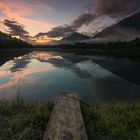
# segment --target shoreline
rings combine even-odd
[[[23,51],[27,52],[34,51],[50,51],[48,52],[52,51],[57,52],[72,53],[81,54],[98,55],[106,55],[113,56],[118,57],[116,56],[120,57],[118,56],[125,57],[131,57],[140,58],[140,52],[130,51],[132,52],[125,50],[120,51],[113,49],[115,50],[109,50],[93,49],[71,49],[55,48],[15,48],[11,49],[0,49],[0,52],[6,52],[11,51],[9,52]]]

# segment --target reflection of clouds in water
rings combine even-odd
[[[27,67],[27,66],[30,62],[30,60],[28,60],[25,58],[24,58],[20,60],[15,60],[13,61],[13,65],[10,69],[11,72],[21,71],[23,69]]]
[[[70,70],[76,74],[78,76],[83,79],[85,79],[91,77],[91,75],[88,71],[82,70],[78,67],[77,67],[76,63],[72,62],[71,61],[67,59],[59,60],[54,59],[51,59],[47,61],[55,66],[55,67],[62,68],[69,70]]]
[[[41,62],[48,62],[46,61],[52,58],[62,60],[60,59],[64,59],[60,56],[53,56],[46,52],[44,53],[45,52],[37,53],[39,52],[34,52],[32,53],[28,54],[30,55],[25,55],[21,57],[22,56],[18,57],[14,57],[16,58],[11,62],[12,64],[12,65],[10,69],[11,72],[14,72],[21,71],[26,68],[28,64],[32,62],[33,59],[36,59]]]
[[[53,56],[46,52],[45,53],[43,52],[41,53],[35,52],[31,53],[29,55],[25,55],[21,57],[22,56],[18,57],[14,57],[16,58],[11,62],[12,64],[12,65],[9,70],[13,73],[14,72],[21,71],[26,68],[28,67],[26,66],[34,60],[32,59],[36,59],[41,62],[48,62],[48,60],[52,58],[62,60],[60,59],[64,59],[60,56]]]
[[[14,74],[9,81],[0,85],[0,89],[2,88],[6,88],[10,87],[15,84],[15,80],[16,81],[19,79],[24,79],[24,81],[26,85],[29,84],[36,82],[37,80],[35,75],[40,73],[44,73],[54,70],[55,68],[50,65],[49,64],[47,68],[45,65],[39,65],[42,66],[41,68],[37,66],[29,68],[24,69],[21,71],[16,72],[18,73],[14,73]]]
[[[89,60],[89,56],[88,58],[80,56],[80,57],[75,56],[77,55],[71,54],[60,54],[63,56],[58,57],[57,58],[57,54],[55,54],[56,56],[52,55],[52,56],[50,55],[45,57],[45,54],[43,53],[42,55],[40,54],[41,55],[36,55],[34,53],[35,58],[39,61],[42,62],[46,62],[51,64],[55,66],[56,67],[70,70],[76,74],[78,76],[83,79],[90,78],[100,78],[105,77],[111,74],[113,74],[109,72],[98,65],[94,62]],[[45,58],[40,58],[40,56],[42,56]],[[46,57],[47,57],[49,58],[46,59]],[[38,57],[36,56],[39,56],[39,59]],[[64,59],[59,59],[62,58]]]
[[[19,80],[23,80],[24,84],[30,84],[37,81],[36,80],[34,77],[25,77],[27,76],[23,75],[23,72],[21,73],[16,74],[9,79],[9,80],[4,82],[0,84],[0,89],[11,89],[11,88],[19,83]]]
[[[36,59],[42,62],[47,62],[47,60],[55,58],[53,59],[59,59],[60,60],[64,58],[59,55],[54,55],[50,53],[46,52],[34,52],[32,53],[31,53],[29,57],[32,59]]]
[[[89,75],[93,82],[93,97],[95,101],[113,101],[111,100],[120,101],[126,101],[139,100],[140,98],[140,87],[130,83],[119,77],[115,75],[111,72],[103,68],[97,64],[92,60],[89,60],[89,57],[88,60],[85,60],[79,63],[75,64],[75,67],[78,71],[79,69],[78,74],[82,71],[83,73],[83,71]]]
[[[88,73],[93,77],[91,78],[98,79],[103,78],[108,76],[111,75],[112,75],[112,73],[104,69],[95,63],[92,62],[94,61],[89,61],[91,60],[83,62],[82,63],[78,63],[77,66],[78,67],[82,70],[87,72]]]
[[[6,78],[7,74],[11,74],[11,75],[10,79],[6,80],[3,80],[1,84],[0,85],[0,89],[9,89],[15,85],[19,79],[24,79],[24,83],[26,86],[35,83],[38,79],[36,78],[36,74],[49,72],[50,71],[54,70],[54,68],[53,66],[49,64],[46,66],[45,64],[39,63],[36,61],[34,60],[36,59],[31,59],[30,54],[29,55],[17,58],[16,58],[13,60],[8,62],[12,65],[9,65],[9,71],[7,66],[6,69],[2,69],[0,72],[0,77],[4,78],[2,79]],[[28,68],[27,66],[28,64]]]
[[[104,69],[92,61],[85,59],[81,59],[75,61],[77,62],[71,61],[70,56],[69,59],[63,57],[63,60],[51,59],[46,62],[48,62],[52,64],[56,67],[69,69],[75,73],[77,75],[81,77],[79,78],[98,78],[96,79],[100,78],[105,77],[109,75],[112,75],[112,73]],[[74,60],[73,58],[72,60]]]
[[[119,101],[135,101],[140,99],[140,87],[130,83],[122,78],[117,76],[111,72],[103,68],[92,61],[90,60],[85,63],[85,65],[82,65],[82,63],[79,63],[78,66],[83,70],[85,70],[89,72],[92,76],[92,80],[93,96],[93,100],[96,101],[102,102],[106,101],[114,101],[112,100]]]
[[[24,56],[13,57],[15,58],[8,61],[0,67],[0,71],[5,71],[10,72],[7,74],[11,73],[15,73],[14,72],[20,71],[25,68],[26,68],[29,63],[30,63],[30,59],[29,59],[28,55],[22,55]]]
[[[87,78],[93,81],[93,91],[92,95],[94,99],[94,101],[101,101],[99,102],[108,101],[113,101],[111,100],[120,101],[126,101],[135,100],[140,97],[139,92],[140,94],[140,88],[134,85],[129,83],[121,78],[115,75],[111,72],[103,68],[97,64],[92,60],[90,60],[88,56],[88,58],[77,57],[79,58],[74,59],[78,56],[71,55],[73,56],[67,55],[69,56],[65,55],[67,56],[63,56],[63,60],[60,60],[52,58],[47,60],[46,62],[53,64],[55,67],[62,68],[70,70],[76,74],[78,76],[83,79],[87,79]]]
[[[78,58],[77,60],[77,57],[74,55],[67,55],[66,57],[57,55],[58,54],[52,55],[45,55],[44,52],[41,56],[41,54],[37,55],[36,54],[32,55],[35,56],[32,58],[36,58],[39,62],[44,63],[44,62],[52,64],[52,65],[61,69],[61,68],[73,71],[73,72],[81,78],[85,78],[84,79],[92,76],[87,72],[88,71],[82,70],[75,65],[79,62],[81,62],[81,59]],[[43,58],[40,57],[43,56]]]
[[[0,89],[10,89],[16,82],[20,78],[24,79],[25,87],[28,89],[25,94],[29,93],[28,98],[30,95],[34,96],[35,92],[38,93],[42,92],[43,97],[46,93],[47,88],[49,93],[53,94],[54,88],[56,93],[58,89],[68,89],[78,91],[80,96],[84,95],[84,94],[92,96],[94,101],[101,101],[120,100],[127,100],[131,99],[139,98],[140,89],[137,87],[118,77],[111,72],[103,68],[94,62],[95,61],[91,57],[79,56],[73,54],[42,52],[33,52],[28,55],[17,58],[14,60],[10,61],[10,65],[8,64],[0,69],[0,77],[5,77],[10,74],[12,75],[8,82],[3,82],[0,85]],[[36,98],[40,98],[40,94],[36,94]],[[83,81],[84,85],[81,85]],[[48,96],[46,94],[46,99]],[[92,91],[91,89],[92,86]]]
[[[3,76],[7,76],[12,73],[10,72],[12,71],[6,70],[1,70],[0,73],[0,78],[5,77]]]

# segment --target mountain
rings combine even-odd
[[[3,34],[0,30],[0,41],[5,40],[11,40],[11,37],[4,33]]]
[[[132,40],[136,38],[140,38],[140,12],[138,12],[131,16],[110,27],[105,29],[99,33],[94,36],[92,40],[95,41],[100,42],[117,41],[128,41]]]
[[[30,46],[31,48],[31,45],[26,42],[16,38],[12,38],[11,36],[4,33],[0,31],[0,49],[13,48],[20,48],[29,47]]]
[[[64,38],[59,41],[55,41],[54,43],[54,41],[50,43],[53,44],[74,44],[74,43],[86,40],[90,39],[91,38],[87,36],[77,32],[74,33],[69,36]]]

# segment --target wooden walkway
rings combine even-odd
[[[56,99],[53,111],[49,122],[46,130],[44,136],[43,140],[88,140],[82,115],[80,105],[78,98],[78,96],[74,94],[62,93],[64,94],[60,94]]]

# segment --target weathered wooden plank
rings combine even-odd
[[[80,104],[78,98],[78,96],[74,94],[63,93],[58,96],[55,102],[55,105],[46,130],[44,136],[43,140],[86,140],[88,139],[87,136],[85,129],[85,127],[81,111]]]

